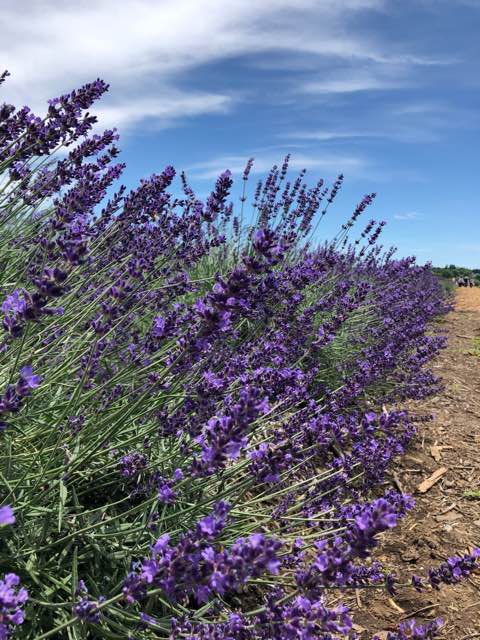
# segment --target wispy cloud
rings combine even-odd
[[[216,0],[98,0],[94,2],[61,3],[56,0],[4,0],[0,5],[0,20],[3,25],[0,52],[1,63],[13,73],[2,89],[2,99],[22,104],[27,103],[42,111],[47,99],[100,76],[112,84],[111,95],[104,100],[100,111],[105,118],[127,126],[149,119],[166,126],[176,119],[204,113],[226,113],[242,100],[242,96],[216,82],[200,91],[192,72],[201,67],[243,57],[260,59],[277,54],[304,56],[311,63],[312,58],[342,61],[351,65],[377,63],[386,66],[436,64],[437,60],[405,52],[390,54],[387,44],[350,26],[352,18],[365,12],[386,11],[387,0],[267,0],[255,3],[236,0],[220,3]],[[304,91],[312,93],[343,93],[395,87],[402,81],[398,74],[373,74],[353,69],[353,76],[315,80],[305,84]]]
[[[386,90],[398,88],[404,86],[406,82],[390,77],[375,76],[369,73],[359,73],[354,70],[346,73],[341,77],[307,82],[301,88],[304,92],[312,94],[335,94],[352,93],[376,90]]]
[[[439,113],[443,113],[449,109],[446,106],[437,102],[424,102],[412,102],[395,106],[392,110],[393,116],[418,116],[435,114]]]
[[[343,140],[351,140],[359,138],[382,138],[387,136],[387,134],[382,132],[364,130],[366,131],[354,130],[350,131],[328,130],[313,130],[311,131],[292,131],[278,134],[278,137],[297,140],[304,140],[324,142]]]
[[[423,218],[422,214],[416,211],[405,211],[407,212],[398,213],[393,216],[395,220],[406,221],[415,221]]]
[[[417,100],[407,99],[402,95],[396,95],[374,104],[368,103],[368,109],[360,109],[352,115],[347,109],[338,109],[336,105],[327,104],[320,120],[324,126],[308,129],[296,129],[278,132],[277,137],[285,140],[315,143],[347,144],[362,141],[392,141],[411,144],[420,143],[435,143],[441,141],[454,130],[474,130],[478,128],[478,114],[475,109],[461,104],[449,103],[445,98]]]
[[[370,114],[369,121],[364,123],[365,129],[340,130],[316,129],[309,131],[290,131],[278,133],[277,137],[287,140],[305,141],[311,143],[315,142],[336,145],[344,143],[363,141],[382,141],[386,140],[404,143],[433,143],[441,139],[441,128],[436,121],[426,120],[405,123],[398,120],[388,118],[384,111],[382,115]],[[374,130],[371,121],[376,121]],[[363,123],[354,123],[358,126]]]
[[[154,120],[158,126],[168,127],[173,120],[208,113],[227,113],[231,107],[233,100],[231,96],[217,94],[197,93],[173,93],[171,89],[164,98],[144,97],[131,102],[121,102],[114,104],[100,105],[94,110],[103,128],[114,127],[121,128],[123,132],[128,128],[146,120]]]
[[[304,169],[321,172],[328,178],[334,177],[341,172],[353,174],[366,169],[369,165],[368,161],[363,157],[335,154],[326,155],[320,154],[311,156],[297,153],[292,157],[289,165],[291,170],[298,171]],[[210,179],[215,178],[226,169],[231,170],[234,175],[240,175],[243,171],[248,160],[249,155],[226,155],[211,159],[207,161],[190,165],[187,169],[188,174],[198,179]],[[279,164],[283,159],[277,155],[269,154],[255,158],[252,174],[265,174],[275,164]]]

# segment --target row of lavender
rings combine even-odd
[[[0,638],[147,638],[252,639],[353,637],[351,619],[345,606],[329,606],[329,592],[364,586],[395,589],[396,579],[371,558],[377,534],[394,526],[412,505],[410,498],[385,490],[384,473],[414,435],[414,416],[384,407],[435,392],[439,383],[424,366],[443,345],[443,338],[432,329],[432,321],[447,310],[440,289],[427,267],[417,267],[413,259],[395,260],[377,244],[383,224],[370,221],[353,241],[351,228],[375,196],[366,195],[332,242],[312,247],[317,226],[342,185],[342,175],[329,190],[321,181],[309,188],[302,172],[292,183],[287,179],[288,159],[257,184],[252,209],[247,211],[245,194],[252,163],[247,164],[239,212],[228,201],[233,182],[228,171],[221,175],[206,203],[197,198],[182,173],[180,195],[172,195],[173,167],[151,177],[129,194],[122,186],[107,200],[109,189],[121,175],[115,131],[92,135],[93,117],[86,111],[108,88],[100,80],[50,102],[45,118],[36,117],[28,108],[0,107],[0,253],[2,313],[0,427]],[[463,556],[430,571],[429,584],[453,583],[476,567],[476,556]],[[438,624],[423,627],[410,623],[391,635],[390,639],[435,637]],[[423,590],[422,578],[414,576],[412,585]]]

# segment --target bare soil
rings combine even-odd
[[[444,391],[435,397],[412,404],[410,408],[420,415],[433,414],[434,421],[419,424],[417,438],[390,478],[391,485],[409,493],[416,498],[416,506],[397,528],[385,534],[376,555],[389,569],[394,570],[401,582],[409,582],[412,574],[426,575],[429,567],[436,566],[450,556],[467,552],[480,545],[480,288],[459,288],[456,292],[455,309],[442,321],[450,342],[433,364],[433,371],[442,378],[445,385]],[[382,591],[371,589],[359,591],[351,597],[349,603],[353,611],[356,628],[365,639],[376,633],[384,639],[388,631],[395,630],[400,622],[412,617],[424,623],[440,616],[444,621],[442,637],[454,640],[480,639],[480,572],[454,586],[445,586],[439,591],[427,590],[420,594],[410,587],[400,588],[394,599]],[[418,486],[437,472],[439,479],[424,493],[418,493]]]

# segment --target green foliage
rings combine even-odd
[[[480,490],[471,490],[464,492],[463,497],[473,500],[480,500]]]
[[[480,286],[480,269],[471,269],[463,267],[458,267],[452,264],[444,267],[433,267],[431,271],[441,278],[446,278],[446,279],[467,277],[474,279]]]
[[[472,355],[477,356],[475,357],[480,357],[480,337],[475,337],[473,340],[473,350],[471,351]]]

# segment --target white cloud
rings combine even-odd
[[[388,90],[398,89],[411,86],[413,82],[410,65],[393,60],[386,64],[386,59],[357,62],[355,65],[345,65],[319,77],[304,83],[300,88],[304,92],[308,94],[324,95],[333,94],[346,94],[369,91]]]
[[[242,97],[222,90],[220,85],[201,91],[188,86],[188,80],[195,82],[194,73],[186,79],[186,74],[205,65],[243,56],[261,56],[278,52],[340,59],[349,63],[370,61],[393,64],[428,64],[435,61],[407,54],[389,55],[387,47],[373,38],[359,35],[349,24],[350,18],[360,12],[385,10],[386,0],[263,0],[259,3],[242,0],[125,0],[80,0],[74,3],[55,0],[4,0],[0,5],[0,21],[3,26],[0,44],[0,57],[3,66],[13,73],[2,88],[2,99],[18,104],[29,104],[40,112],[44,109],[46,100],[100,76],[111,84],[110,95],[103,99],[99,111],[107,118],[125,126],[150,118],[163,125],[177,118],[204,113],[226,112]],[[347,78],[314,83],[310,90],[341,92],[386,86],[387,78],[364,76],[356,79]]]
[[[440,139],[441,127],[435,126],[436,123],[431,121],[403,124],[393,120],[386,119],[383,112],[382,116],[383,122],[378,116],[375,130],[371,129],[366,126],[364,130],[359,129],[353,130],[328,130],[294,131],[281,133],[276,136],[284,139],[323,143],[362,140],[391,140],[403,143],[431,143],[436,142]],[[375,120],[375,115],[370,119]]]
[[[315,130],[313,131],[296,131],[279,134],[279,137],[298,140],[306,140],[323,142],[343,140],[350,140],[358,138],[380,138],[387,137],[386,133],[364,130],[366,131],[359,131],[355,130],[349,131],[325,130]]]
[[[406,211],[408,212],[404,212],[393,215],[394,219],[404,221],[411,221],[418,220],[422,218],[422,214],[416,211]]]
[[[307,93],[316,94],[332,94],[353,93],[363,91],[382,90],[398,88],[402,85],[395,81],[390,79],[384,79],[366,75],[362,76],[352,73],[350,77],[327,80],[312,81],[304,84],[302,90]]]
[[[367,168],[369,164],[367,160],[361,157],[345,155],[323,154],[309,156],[295,153],[290,160],[289,166],[290,170],[298,171],[304,168],[310,170],[329,174],[327,178],[335,177],[340,172],[350,175],[355,174]],[[207,161],[190,165],[187,169],[187,173],[197,179],[209,179],[216,178],[224,169],[229,169],[235,175],[240,175],[243,171],[248,160],[249,155],[232,155],[214,158]],[[274,164],[281,165],[283,158],[277,155],[264,155],[255,158],[251,174],[264,174],[270,170]]]
[[[164,98],[144,97],[131,102],[123,102],[115,104],[100,105],[94,110],[103,128],[116,127],[124,131],[127,127],[131,127],[140,122],[147,119],[154,120],[164,126],[168,126],[170,120],[178,116],[187,117],[205,113],[224,113],[228,111],[232,103],[232,97],[224,95],[204,94],[199,93],[181,94],[172,95],[172,90]]]
[[[413,102],[408,104],[399,105],[393,109],[393,115],[398,116],[427,115],[446,112],[448,108],[441,104],[432,102]]]

